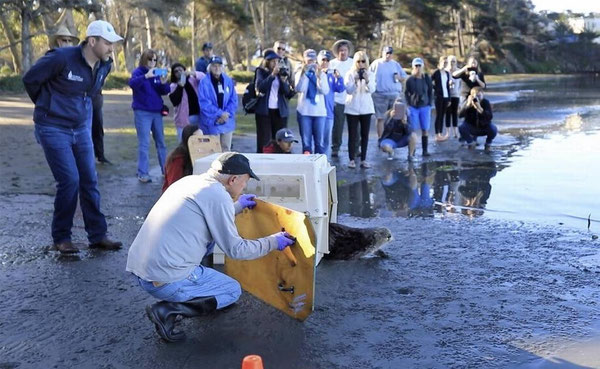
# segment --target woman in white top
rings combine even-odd
[[[345,110],[349,134],[348,145],[349,159],[348,168],[356,168],[355,158],[357,143],[359,138],[358,127],[360,123],[360,150],[361,162],[360,164],[362,168],[370,168],[371,166],[366,160],[370,127],[371,115],[374,114],[374,105],[371,95],[376,89],[375,75],[368,69],[369,63],[369,59],[367,55],[364,51],[359,51],[354,54],[354,64],[344,78],[347,95],[346,99]]]
[[[458,121],[458,108],[460,99],[461,83],[461,78],[455,78],[451,75],[458,70],[456,57],[453,55],[447,56],[447,63],[446,70],[451,74],[450,85],[450,105],[448,109],[446,109],[445,120],[445,125],[447,129],[447,133],[451,131],[454,138],[458,138],[458,131],[457,127]]]
[[[306,155],[311,153],[324,154],[328,150],[325,146],[324,140],[327,112],[324,95],[329,93],[329,84],[327,78],[326,71],[320,68],[316,63],[317,59],[317,53],[314,49],[309,49],[304,52],[304,66],[297,72],[295,80],[297,81],[296,90],[299,93],[298,100],[297,110],[300,115],[300,128],[303,151]],[[313,139],[314,141],[314,151],[313,148]]]

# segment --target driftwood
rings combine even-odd
[[[384,252],[378,252],[380,247],[392,239],[391,232],[386,228],[354,228],[335,223],[330,223],[329,228],[329,254],[324,255],[324,259],[335,259],[342,260],[355,259],[370,253],[374,252],[380,256],[386,257]]]

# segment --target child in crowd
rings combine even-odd
[[[282,128],[276,132],[276,138],[270,141],[267,145],[263,147],[263,153],[271,153],[290,154],[292,150],[292,143],[299,143],[295,138],[293,133],[290,129],[286,128]]]

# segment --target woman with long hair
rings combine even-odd
[[[157,62],[157,53],[149,48],[141,54],[139,65],[132,73],[129,84],[133,91],[133,100],[132,104],[138,141],[138,162],[137,175],[140,182],[147,183],[152,181],[149,175],[149,160],[148,155],[151,132],[154,139],[160,168],[163,174],[166,156],[166,147],[164,137],[163,118],[161,113],[163,105],[162,95],[170,93],[166,70],[156,68]]]
[[[193,174],[193,164],[191,160],[188,142],[190,137],[198,132],[200,134],[199,128],[197,124],[189,124],[182,129],[182,138],[179,144],[169,155],[166,160],[164,181],[162,189],[163,194],[169,186],[176,181],[185,176]]]
[[[453,54],[447,57],[446,69],[450,74],[451,77],[450,82],[450,105],[446,110],[445,119],[445,123],[448,133],[451,129],[454,138],[458,138],[458,109],[460,100],[461,80],[460,78],[456,78],[451,75],[458,70],[456,57]]]
[[[443,133],[444,119],[446,108],[450,102],[450,81],[451,77],[449,72],[445,69],[447,60],[445,56],[439,57],[438,68],[432,75],[432,81],[434,89],[436,117],[435,120],[435,140],[439,142],[447,140],[448,136],[448,130],[444,136]]]
[[[174,122],[177,134],[178,142],[181,142],[183,128],[189,124],[198,124],[199,120],[200,109],[198,101],[198,85],[201,79],[206,75],[202,72],[186,71],[186,67],[179,63],[174,63],[171,67],[171,80],[169,98],[174,107]]]
[[[456,78],[460,78],[462,82],[460,101],[461,104],[470,94],[472,88],[477,87],[485,89],[486,85],[484,75],[481,70],[479,64],[477,60],[473,55],[468,58],[466,65],[452,73],[452,77]]]
[[[371,94],[375,91],[376,86],[375,75],[368,69],[369,63],[369,59],[365,51],[359,51],[354,54],[353,65],[344,78],[345,85],[347,94],[345,108],[346,120],[347,118],[349,135],[348,144],[349,159],[348,168],[356,168],[355,158],[357,146],[359,138],[359,124],[360,126],[360,157],[361,161],[360,165],[363,169],[372,167],[366,160],[371,117],[375,111]]]

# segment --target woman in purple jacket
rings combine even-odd
[[[160,167],[163,175],[167,151],[164,139],[163,121],[161,113],[163,105],[162,95],[168,94],[170,89],[167,79],[166,69],[156,69],[157,55],[153,50],[149,49],[141,54],[139,66],[132,73],[129,84],[133,91],[133,100],[132,104],[138,141],[138,164],[137,175],[140,182],[145,183],[152,182],[149,173],[149,161],[148,154],[150,141],[149,136],[151,132],[155,142]]]

